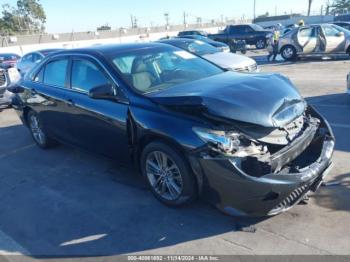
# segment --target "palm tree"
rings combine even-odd
[[[310,16],[311,8],[313,0],[308,0],[308,11],[307,15]]]
[[[312,3],[313,3],[313,0],[308,0],[308,10],[307,15],[310,16]]]
[[[333,12],[336,13],[342,13],[349,12],[350,10],[350,0],[335,0],[333,4],[333,9],[334,7]]]

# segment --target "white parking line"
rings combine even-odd
[[[349,125],[347,124],[343,124],[331,123],[329,124],[333,127],[346,128],[350,128],[350,123]]]
[[[18,255],[29,255],[30,253],[18,243],[13,239],[5,233],[0,230],[0,256],[5,256],[8,258],[7,256]]]

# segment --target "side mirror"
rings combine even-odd
[[[344,32],[339,32],[335,35],[338,37],[343,37],[345,35]]]
[[[115,88],[110,84],[106,84],[104,85],[96,86],[89,91],[89,97],[95,99],[115,99],[117,94]]]

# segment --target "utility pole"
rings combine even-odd
[[[131,28],[137,28],[137,20],[136,16],[130,15],[131,21]]]
[[[166,21],[166,26],[169,26],[169,13],[167,12],[165,14],[164,12],[165,23]]]
[[[134,28],[134,21],[132,13],[130,16],[131,22],[131,28]]]
[[[256,0],[254,0],[253,13],[253,17],[255,20],[256,16]]]
[[[183,23],[185,27],[187,23],[186,18],[187,15],[185,11],[183,13]]]

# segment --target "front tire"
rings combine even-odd
[[[257,40],[255,45],[257,49],[264,49],[266,46],[266,40],[262,38],[261,38]]]
[[[47,149],[57,145],[56,141],[52,140],[53,139],[49,138],[43,129],[40,119],[37,113],[33,111],[30,111],[27,115],[27,122],[33,139],[38,146],[43,149]]]
[[[187,162],[180,153],[162,142],[152,142],[145,147],[141,156],[141,167],[142,173],[146,179],[152,192],[157,199],[168,206],[181,206],[192,202],[197,196],[195,179]]]
[[[283,47],[282,47],[281,51],[281,55],[284,60],[289,61],[295,61],[297,58],[297,54],[296,49],[292,46],[288,45]]]

